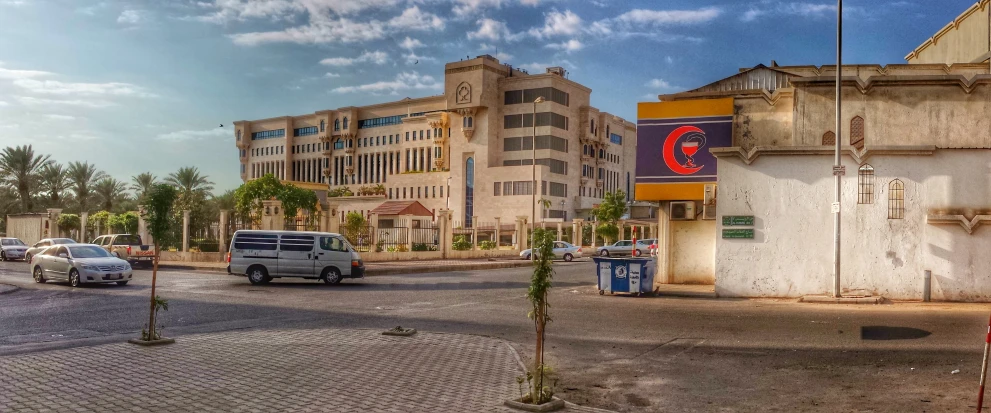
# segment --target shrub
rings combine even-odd
[[[415,251],[436,251],[438,247],[424,243],[414,243],[413,246],[412,250]]]
[[[378,252],[383,252],[384,242],[384,240],[381,240],[381,239],[377,241],[375,251]]]
[[[458,251],[463,251],[472,249],[472,243],[468,241],[464,235],[460,235],[456,237],[455,236],[452,248]]]
[[[481,241],[479,245],[481,250],[493,250],[497,248],[496,242],[492,241]]]

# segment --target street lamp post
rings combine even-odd
[[[446,209],[450,211],[450,188],[451,176],[447,177],[447,183],[446,202]]]
[[[841,239],[840,235],[841,227],[841,215],[840,211],[841,199],[842,168],[841,157],[841,84],[842,62],[842,0],[837,0],[837,58],[835,94],[836,103],[834,171],[833,170],[835,187],[834,202],[832,208],[834,215],[834,242],[833,249],[834,257],[833,280],[833,296],[837,298],[841,297],[840,279],[841,273]]]
[[[535,252],[534,238],[536,217],[536,187],[537,189],[535,156],[536,146],[536,107],[538,103],[544,102],[544,97],[540,96],[533,101],[531,122],[532,124],[532,140],[531,144],[532,150],[532,182],[531,192],[532,194],[532,211],[530,243],[531,253],[531,261],[536,259],[534,252]]]

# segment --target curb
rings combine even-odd
[[[804,296],[799,298],[798,302],[803,303],[826,304],[881,304],[884,302],[884,298],[879,296],[875,297],[842,297],[836,298],[828,296]]]
[[[14,285],[6,284],[0,284],[0,294],[5,294],[14,292],[19,290],[21,288],[19,287]]]
[[[528,267],[533,264],[528,261],[507,261],[503,262],[489,262],[470,265],[446,266],[422,266],[387,268],[376,268],[366,269],[365,276],[373,276],[415,274],[439,272],[472,271],[490,269],[503,269]],[[227,274],[226,268],[186,265],[160,265],[158,270],[173,271],[197,271]]]

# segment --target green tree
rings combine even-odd
[[[531,304],[531,310],[527,315],[533,320],[536,333],[536,347],[532,374],[535,379],[530,390],[530,404],[540,404],[549,402],[553,396],[553,392],[549,387],[544,385],[545,381],[544,345],[546,326],[551,320],[549,313],[548,293],[552,285],[553,269],[551,262],[556,233],[550,230],[536,229],[533,236],[534,240],[534,267],[530,285],[527,291],[527,297]]]
[[[596,231],[597,235],[601,236],[608,242],[615,242],[619,236],[619,230],[616,224],[627,212],[626,194],[621,189],[614,192],[606,192],[600,205],[592,210],[592,214],[596,219],[597,224]]]
[[[367,224],[366,218],[360,212],[352,211],[345,216],[344,228],[345,236],[352,244],[357,245],[364,245],[359,238],[361,236],[362,230]]]
[[[44,165],[41,169],[39,174],[40,182],[40,189],[48,195],[47,203],[50,207],[59,208],[63,206],[65,193],[69,188],[69,184],[68,171],[60,164],[51,162]]]
[[[104,211],[99,211],[90,215],[87,222],[87,225],[93,227],[94,231],[99,226],[99,233],[96,234],[97,236],[111,232],[110,231],[109,222],[112,215],[109,211],[103,210]]]
[[[149,172],[145,172],[132,177],[130,188],[134,193],[135,197],[139,204],[143,202],[148,193],[157,182],[157,177]]]
[[[36,189],[39,179],[39,174],[44,166],[51,162],[49,155],[36,155],[31,145],[6,147],[0,155],[0,179],[16,191],[23,212],[31,212],[33,208],[32,198]]]
[[[177,189],[177,201],[184,206],[189,207],[187,203],[205,199],[213,189],[213,182],[209,181],[207,176],[201,174],[196,167],[182,167],[176,172],[170,174],[164,181]]]
[[[121,233],[133,234],[137,233],[139,221],[139,217],[137,213],[132,211],[128,211],[120,214],[112,215],[108,221],[108,225],[114,232]]]
[[[100,203],[102,208],[107,211],[112,211],[114,206],[117,201],[122,200],[125,196],[127,187],[125,183],[111,177],[104,177],[93,185],[93,192],[95,196]]]
[[[86,162],[70,162],[67,169],[70,183],[76,199],[79,208],[79,212],[88,212],[90,209],[89,201],[92,196],[92,187],[98,181],[107,176],[101,171],[97,170],[95,166]]]
[[[153,276],[151,286],[151,293],[149,319],[147,334],[142,336],[142,340],[150,341],[161,338],[155,332],[156,304],[161,302],[161,298],[155,295],[158,267],[160,258],[159,239],[165,237],[170,232],[172,211],[177,198],[177,192],[175,188],[166,184],[155,184],[146,196],[145,214],[144,218],[147,223],[147,229],[154,241],[154,247],[155,255],[153,263]]]
[[[295,217],[300,209],[311,211],[315,210],[318,202],[316,195],[313,191],[300,188],[290,184],[283,184],[270,173],[260,178],[250,181],[242,185],[234,191],[234,210],[243,217],[250,217],[257,223],[260,219],[263,206],[261,201],[275,199],[281,201],[285,217]]]

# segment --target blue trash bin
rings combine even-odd
[[[600,296],[606,292],[613,293],[620,292],[640,295],[653,292],[653,278],[656,266],[655,258],[620,258],[592,257],[596,265],[597,279],[597,285]]]

